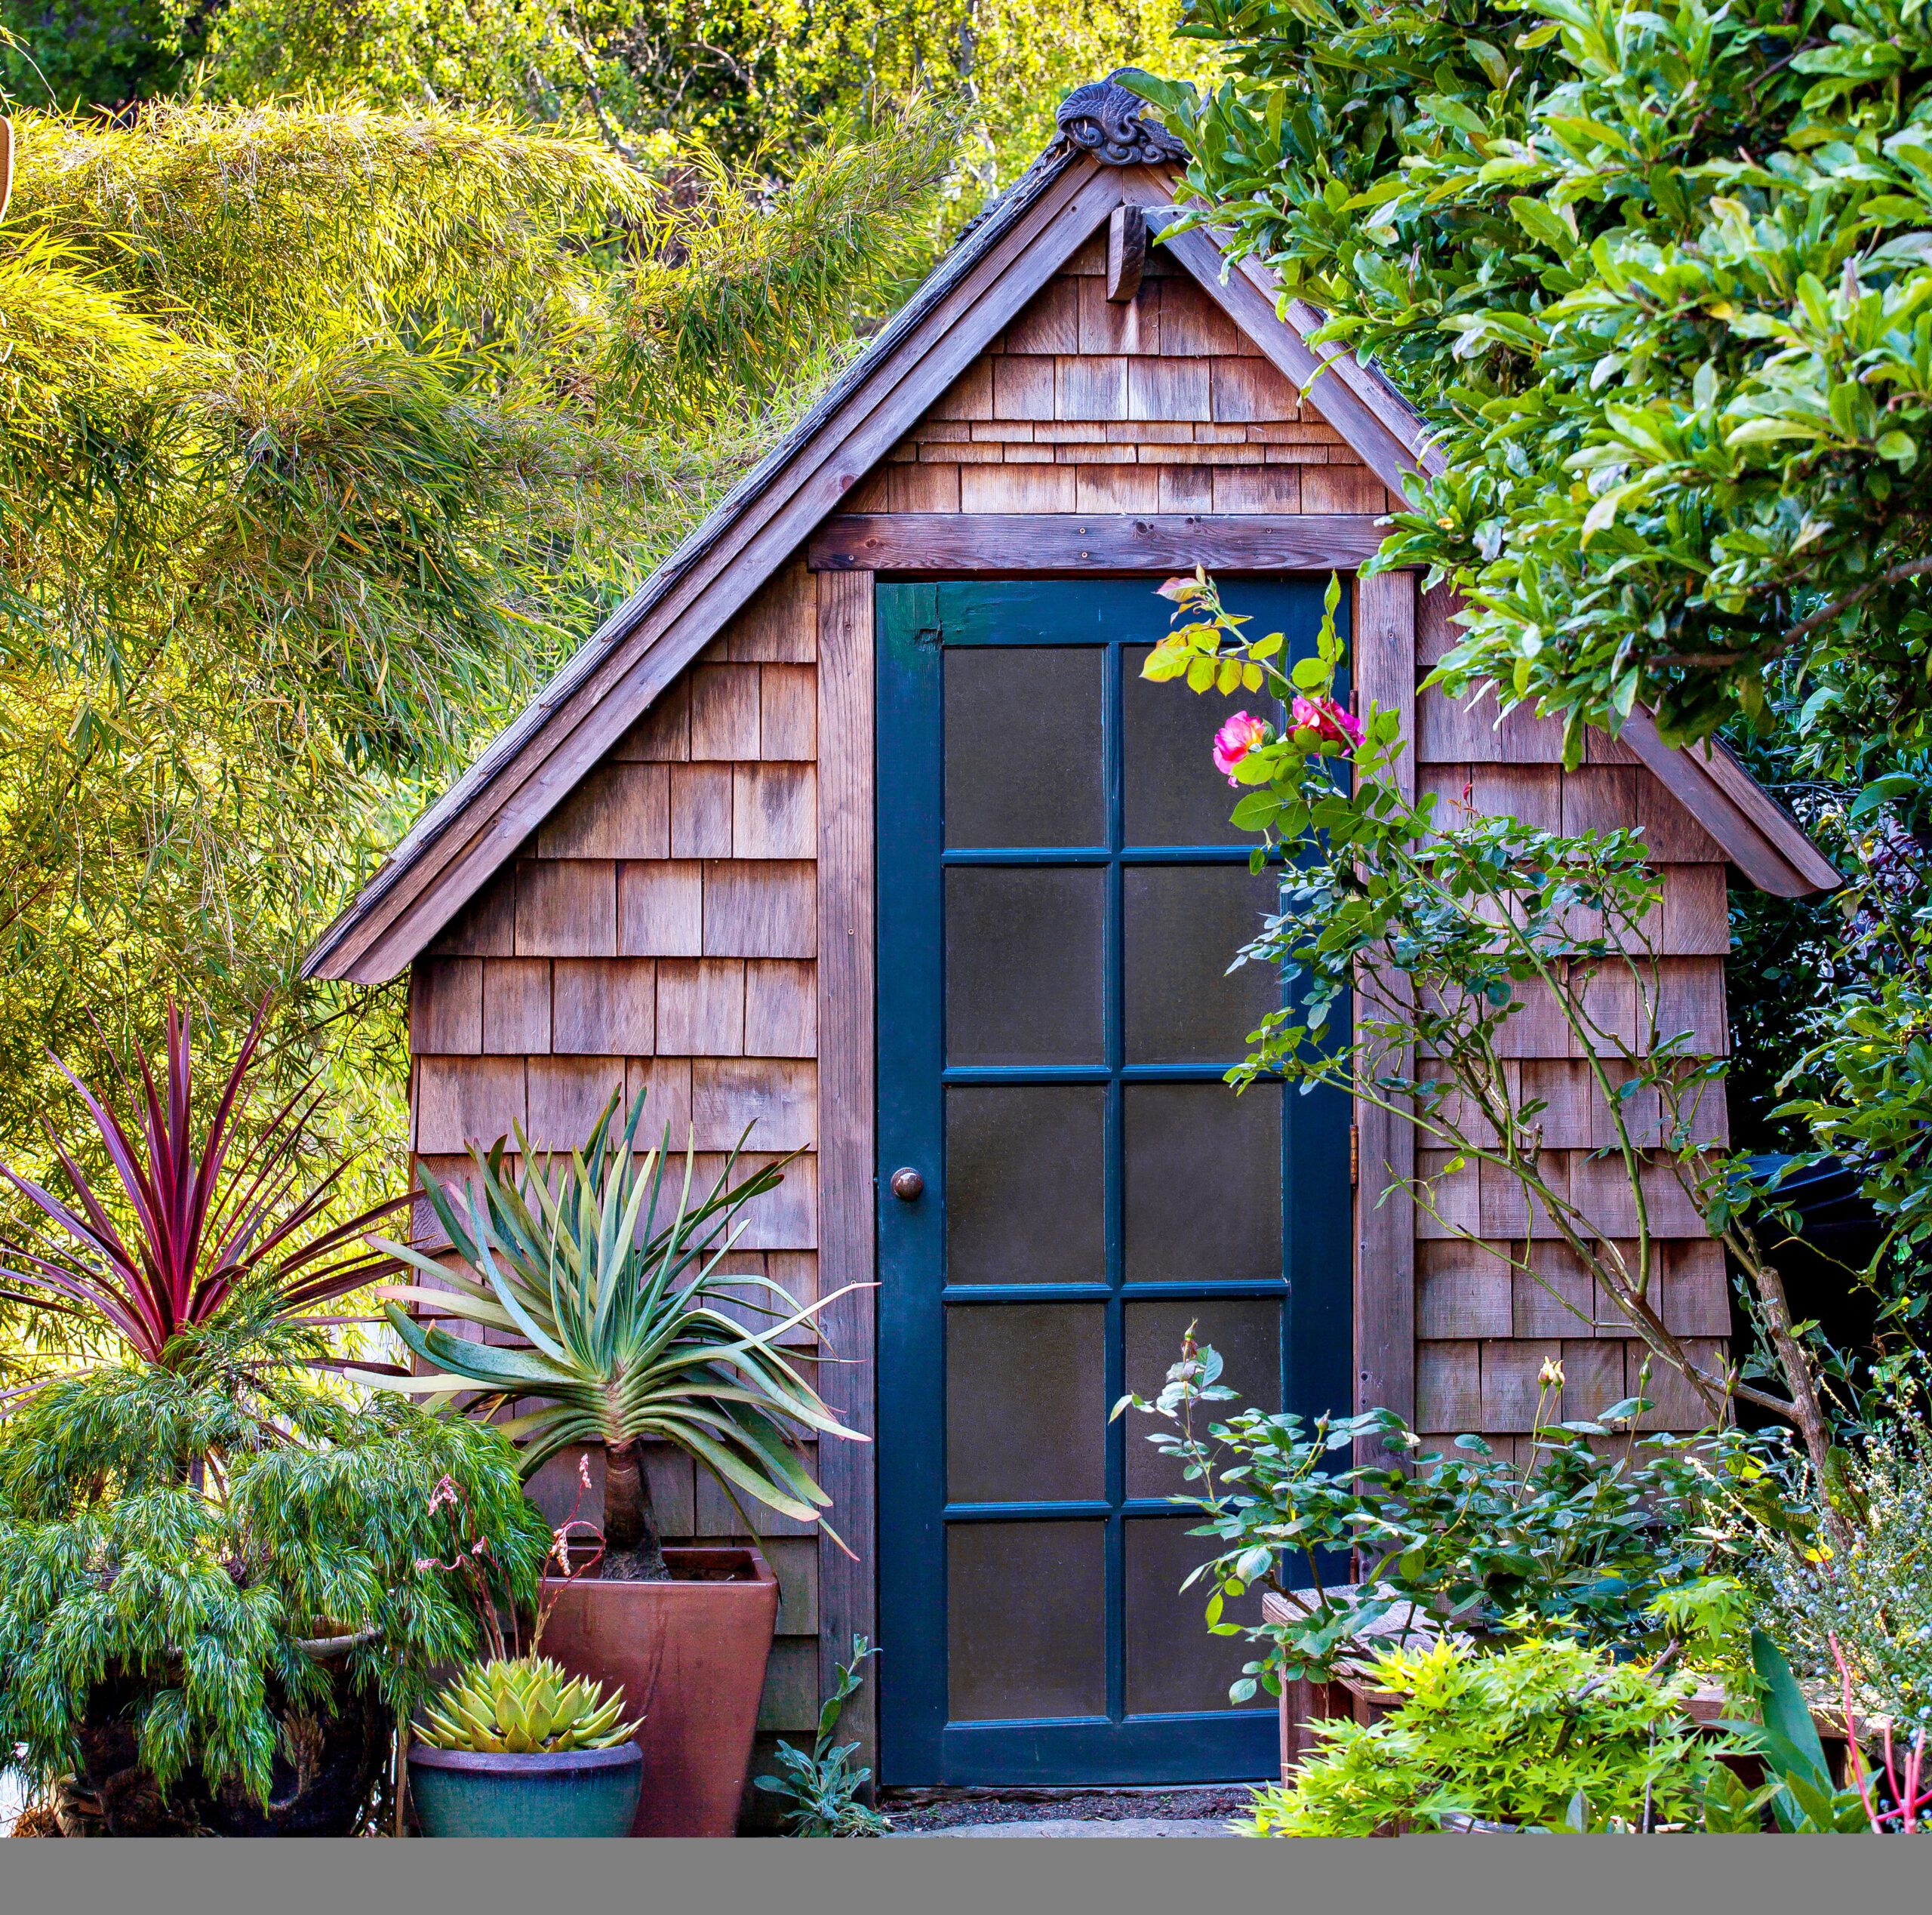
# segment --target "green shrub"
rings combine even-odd
[[[421,1700],[432,1666],[473,1655],[478,1636],[474,1605],[444,1564],[480,1535],[493,1588],[509,1602],[534,1599],[548,1532],[521,1495],[514,1451],[499,1432],[386,1399],[359,1409],[285,1376],[245,1394],[222,1366],[170,1370],[130,1364],[59,1380],[42,1388],[0,1426],[0,1744],[21,1748],[26,1767],[45,1782],[76,1766],[91,1700],[109,1690],[128,1701],[140,1763],[165,1790],[196,1767],[212,1789],[235,1782],[264,1801],[287,1716],[325,1712],[346,1692],[373,1692],[386,1711],[405,1713]],[[432,1507],[444,1478],[459,1486],[468,1506]],[[325,1662],[313,1652],[318,1639],[349,1646]]]
[[[1257,1790],[1254,1815],[1241,1832],[1257,1836],[1366,1836],[1392,1823],[1435,1824],[1455,1813],[1546,1829],[1655,1827],[1696,1821],[1716,1757],[1690,1735],[1677,1706],[1685,1684],[1658,1684],[1642,1670],[1570,1640],[1534,1637],[1491,1655],[1446,1642],[1422,1652],[1389,1651],[1373,1664],[1374,1678],[1403,1700],[1383,1720],[1367,1727],[1346,1719],[1316,1724],[1325,1747],[1303,1766],[1294,1783]]]
[[[1711,1609],[1735,1549],[1729,1533],[1749,1509],[1769,1535],[1781,1517],[1777,1442],[1732,1428],[1690,1439],[1634,1434],[1639,1399],[1611,1405],[1600,1420],[1543,1423],[1560,1380],[1545,1386],[1531,1461],[1513,1463],[1472,1435],[1435,1452],[1389,1410],[1333,1419],[1235,1407],[1217,1350],[1194,1343],[1192,1329],[1158,1399],[1122,1398],[1114,1414],[1131,1406],[1155,1420],[1147,1440],[1178,1466],[1201,1522],[1202,1564],[1185,1586],[1200,1587],[1214,1633],[1246,1633],[1263,1651],[1231,1692],[1236,1703],[1291,1679],[1331,1680],[1339,1664],[1375,1646],[1365,1630],[1434,1618],[1481,1636],[1523,1628],[1655,1655],[1675,1641],[1713,1647]],[[1226,1609],[1259,1585],[1282,1598],[1277,1618],[1251,1627],[1226,1618]],[[1407,1461],[1405,1467],[1354,1461],[1364,1439]],[[1354,1563],[1354,1587],[1334,1573],[1346,1561]]]

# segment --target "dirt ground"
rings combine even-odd
[[[883,1790],[878,1804],[898,1830],[907,1833],[1023,1821],[1226,1821],[1247,1811],[1253,1785],[1235,1784],[1167,1790],[1048,1791]]]

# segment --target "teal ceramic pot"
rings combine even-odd
[[[411,1744],[408,1760],[411,1794],[423,1834],[434,1837],[549,1837],[614,1838],[628,1834],[637,1808],[642,1775],[642,1753],[634,1740],[608,1749],[532,1754],[484,1753]]]

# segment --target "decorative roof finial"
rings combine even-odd
[[[1091,152],[1103,164],[1118,165],[1176,161],[1186,157],[1182,142],[1165,128],[1141,117],[1145,103],[1118,82],[1121,69],[1103,80],[1081,85],[1069,94],[1057,109],[1057,122],[1060,138],[1073,147]]]

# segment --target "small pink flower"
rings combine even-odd
[[[1244,710],[1232,715],[1216,732],[1212,756],[1217,769],[1226,777],[1230,786],[1238,785],[1234,768],[1253,750],[1267,741],[1267,728],[1262,721]]]
[[[1291,719],[1295,729],[1313,731],[1320,739],[1345,746],[1350,751],[1361,746],[1364,733],[1358,719],[1326,695],[1312,699],[1298,695],[1292,700]]]

